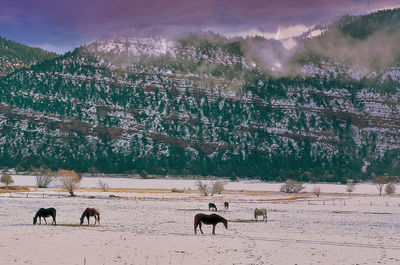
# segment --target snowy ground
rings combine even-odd
[[[309,195],[297,200],[282,200],[293,196],[274,192],[258,194],[228,191],[225,195],[214,197],[199,196],[195,192],[181,193],[164,192],[156,193],[112,193],[125,198],[117,199],[108,198],[110,193],[81,191],[77,193],[80,197],[72,198],[57,195],[58,189],[31,191],[27,199],[24,193],[11,194],[0,194],[0,264],[75,264],[79,265],[124,264],[285,264],[400,264],[400,239],[398,235],[400,226],[400,199],[397,195],[393,197],[370,195],[323,195],[319,198]],[[207,208],[208,201],[215,201],[220,210],[224,200],[231,201],[230,211],[219,211],[219,214],[230,220],[227,231],[220,223],[216,229],[217,236],[211,235],[211,226],[203,226],[204,235],[193,233],[193,217],[197,212],[210,213]],[[57,226],[32,226],[32,218],[39,207],[55,207],[57,211]],[[88,206],[99,208],[101,212],[101,226],[78,226],[81,212]],[[264,207],[268,209],[268,223],[253,222],[253,210],[257,207]],[[163,180],[160,185],[164,188],[174,187],[187,188],[193,182]],[[248,189],[265,190],[264,184],[249,183],[240,185],[233,182],[226,185],[239,185],[239,190]],[[132,188],[121,180],[106,180],[111,185]],[[96,179],[84,179],[81,185],[90,187]],[[136,184],[141,183],[154,184],[151,180],[141,181],[137,180]],[[17,183],[22,180],[14,176]],[[336,190],[334,186],[325,190]],[[260,197],[270,201],[260,201]]]
[[[191,189],[195,191],[198,180],[188,179],[146,179],[134,178],[88,177],[81,180],[80,187],[85,188],[99,188],[99,179],[108,184],[110,188],[125,188],[148,189],[170,189],[174,188],[181,189]],[[253,180],[234,182],[224,179],[226,180],[219,180],[225,182],[225,189],[230,190],[264,191],[278,192],[282,184],[283,183],[271,183]],[[305,183],[303,192],[312,192],[313,188],[316,186],[320,187],[322,193],[346,193],[346,185],[341,184],[321,183],[317,184]],[[378,191],[375,185],[370,183],[360,183],[362,184],[357,184],[354,193],[363,194],[378,194]],[[17,175],[13,177],[16,185],[36,186],[35,176],[24,175]],[[210,184],[212,180],[202,180],[205,184]],[[397,190],[400,190],[399,186]]]

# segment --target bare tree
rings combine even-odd
[[[221,193],[224,189],[224,185],[221,181],[217,181],[213,183],[211,191],[211,195],[217,194],[215,193],[221,194]]]
[[[59,169],[56,175],[60,177],[61,184],[64,189],[65,189],[70,193],[71,197],[75,196],[74,192],[77,188],[80,181],[79,175],[74,171],[73,170],[69,171],[70,170],[65,170]]]
[[[202,195],[207,196],[208,194],[208,185],[199,180],[196,185],[197,185],[198,189]]]
[[[377,188],[379,192],[379,195],[381,195],[383,190],[384,185],[388,183],[389,181],[389,177],[386,175],[380,175],[378,176],[374,176],[371,180],[372,183],[376,184]]]
[[[356,185],[352,179],[348,179],[350,180],[347,180],[346,190],[349,194],[355,190],[355,185]]]
[[[0,182],[5,184],[7,186],[14,183],[14,181],[11,175],[11,174],[4,172],[3,171],[1,178],[0,177]]]
[[[108,191],[109,187],[109,186],[108,184],[104,182],[99,179],[99,183],[98,181],[100,187],[104,192]]]
[[[50,183],[55,179],[55,172],[54,172],[50,169],[44,166],[39,167],[41,168],[33,168],[33,172],[36,177],[36,183],[38,188],[47,188]]]
[[[319,186],[314,186],[313,190],[313,194],[315,194],[318,198],[320,196],[321,192],[321,190]]]
[[[388,183],[387,185],[386,183],[385,189],[385,193],[391,196],[391,195],[395,194],[396,190],[396,188],[394,184],[392,183]]]
[[[293,180],[289,180],[282,184],[280,190],[281,192],[290,193],[298,193],[302,190],[304,189],[303,184],[300,182],[298,182]]]

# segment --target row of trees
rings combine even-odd
[[[45,167],[42,167],[34,169],[34,173],[36,177],[36,183],[37,187],[42,188],[47,188],[53,181],[58,180],[60,184],[60,186],[64,188],[67,192],[69,192],[72,197],[75,196],[74,192],[75,192],[81,179],[81,175],[72,170],[65,170],[61,169],[55,172]],[[10,173],[6,172],[3,172],[1,177],[0,182],[8,186],[14,183],[14,181]]]

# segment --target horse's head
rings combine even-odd
[[[37,222],[37,217],[35,217],[37,216],[33,217],[33,224],[34,226]]]

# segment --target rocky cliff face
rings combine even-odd
[[[192,174],[258,177],[268,180],[294,178],[305,180],[341,181],[350,178],[366,178],[371,172],[397,174],[399,167],[400,141],[399,68],[395,65],[373,72],[365,73],[357,68],[330,60],[309,61],[301,66],[300,75],[287,77],[273,73],[276,62],[269,63],[256,52],[249,52],[249,47],[264,40],[229,40],[217,35],[189,35],[175,39],[158,39],[147,37],[103,40],[80,48],[63,56],[8,75],[0,79],[0,162],[7,165],[64,167],[84,171],[125,172],[145,170],[157,174]],[[264,45],[273,46],[275,52],[283,52],[283,47],[265,40]]]

